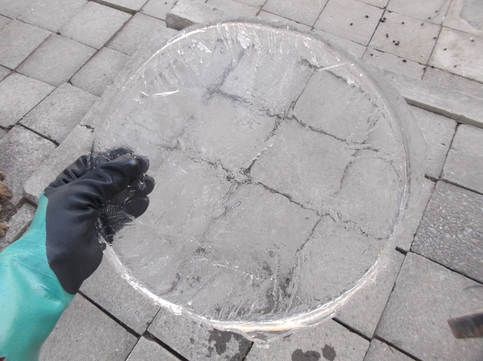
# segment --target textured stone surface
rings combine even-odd
[[[88,92],[97,96],[101,96],[107,87],[112,83],[115,78],[122,70],[129,59],[129,56],[109,48],[103,48],[85,65],[77,73],[72,79],[72,84]]]
[[[344,50],[353,56],[357,59],[361,59],[365,53],[366,49],[363,45],[351,41],[318,29],[311,30],[316,34],[329,41],[329,43],[333,44],[338,47]]]
[[[7,134],[7,131],[1,128],[0,129],[0,139]]]
[[[17,240],[24,232],[27,228],[31,221],[35,212],[35,207],[34,207],[27,203],[25,203],[10,219],[8,222],[9,228],[5,237],[0,237],[0,251],[10,244]]]
[[[227,15],[224,11],[220,10],[213,6],[209,6],[200,0],[179,0],[176,4],[166,15],[166,23],[169,28],[181,30],[194,24],[211,21],[226,17]]]
[[[69,84],[65,83],[53,92],[22,119],[20,123],[31,129],[60,144],[78,124],[96,100],[98,98],[83,90]]]
[[[414,241],[411,250],[456,271],[467,275],[483,282],[483,196],[478,194],[444,182],[438,182],[433,195],[429,203]]]
[[[363,57],[363,62],[370,64],[377,67],[381,68],[416,79],[421,79],[423,76],[425,67],[420,64],[410,60],[404,59],[398,56],[376,50],[377,49],[368,48]]]
[[[330,0],[322,12],[314,27],[353,41],[364,45],[368,44],[383,13],[383,10],[360,2],[355,0],[341,0],[334,2]],[[346,13],[342,20],[338,15],[342,12]]]
[[[5,26],[11,22],[11,19],[7,18],[8,17],[2,16],[0,14],[0,30],[2,30]]]
[[[225,360],[242,361],[249,350],[251,343],[240,335],[233,333],[216,330],[209,326],[193,319],[185,315],[176,315],[166,309],[161,308],[148,330],[152,334],[184,357],[190,360],[199,360],[203,359],[218,360]]]
[[[4,0],[0,2],[0,14],[10,18],[15,19],[19,16],[24,13],[33,2],[35,0]]]
[[[426,167],[425,174],[434,178],[439,178],[452,140],[454,135],[457,123],[452,119],[415,107],[410,107],[418,125],[422,131],[428,143],[429,151],[427,154]]]
[[[363,361],[412,361],[413,359],[400,352],[396,349],[376,339],[372,339],[370,347]]]
[[[424,64],[428,61],[440,30],[440,26],[404,15],[386,12],[384,15],[385,21],[380,23],[369,45],[378,50],[382,51]]]
[[[34,107],[52,91],[54,87],[31,78],[18,74],[14,73],[4,79],[0,84],[0,125],[6,127],[13,125],[17,122],[29,111]]]
[[[159,308],[156,304],[136,290],[116,271],[113,265],[108,259],[104,258],[98,270],[82,285],[81,290],[84,294],[108,312],[139,334],[143,334],[156,314]]]
[[[69,39],[57,35],[53,35],[43,43],[17,70],[21,73],[27,75],[52,85],[58,86],[69,80],[80,67],[95,53],[95,49]]]
[[[303,0],[297,1],[275,0],[269,0],[263,5],[263,9],[267,11],[281,16],[311,26],[313,26],[319,15],[327,4],[328,0]]]
[[[104,6],[94,2],[89,2],[77,15],[66,23],[60,30],[61,35],[72,39],[94,48],[99,49],[122,27],[124,23],[130,19],[131,15],[121,11]]]
[[[241,16],[252,17],[256,16],[260,9],[255,7],[251,6],[232,0],[207,0],[206,4],[211,7],[215,8],[224,12],[230,16]]]
[[[102,0],[103,3],[124,9],[132,10],[137,11],[141,9],[147,1],[148,0]]]
[[[2,66],[0,66],[0,81],[1,81],[9,74],[10,74],[11,71],[8,69]]]
[[[62,315],[59,321],[42,348],[40,358],[41,361],[88,361],[125,360],[133,348],[136,342],[136,338],[86,299],[80,295],[76,295],[70,306]]]
[[[129,356],[126,361],[175,361],[180,360],[170,353],[155,342],[144,337],[141,337],[133,350]]]
[[[235,0],[238,2],[248,5],[256,7],[259,7],[263,6],[266,1],[267,0]]]
[[[483,193],[483,130],[469,125],[461,125],[457,130],[443,170],[443,178],[474,190]]]
[[[437,24],[441,24],[443,21],[451,0],[426,0],[422,2],[418,0],[391,0],[388,5],[387,9],[395,12],[413,17],[421,20],[425,20]]]
[[[166,13],[173,7],[177,0],[149,0],[144,6],[141,11],[143,13],[162,20],[166,20]]]
[[[271,21],[280,22],[291,26],[302,31],[310,31],[311,27],[307,25],[298,23],[292,20],[287,19],[282,17],[278,15],[273,14],[266,11],[262,10],[258,15],[259,18],[264,19]]]
[[[16,204],[23,196],[23,184],[37,168],[39,164],[48,159],[55,147],[53,143],[20,126],[16,126],[5,135],[0,141],[0,168],[4,173],[8,175],[5,182],[9,187],[13,195],[10,200],[12,204]]]
[[[369,346],[369,342],[335,322],[330,320],[314,327],[296,331],[289,335],[278,338],[269,343],[269,348],[253,346],[246,360],[249,361],[270,361],[275,360],[279,361],[332,360],[341,360],[362,361]]]
[[[452,0],[449,9],[444,20],[444,26],[469,33],[474,35],[483,36],[483,10],[481,1],[477,0]]]
[[[14,20],[12,21],[0,31],[0,64],[9,68],[14,69],[34,51],[51,33],[49,31]]]
[[[463,77],[458,75],[446,72],[445,71],[430,67],[428,67],[425,72],[423,80],[440,87],[458,91],[466,93],[474,97],[483,98],[483,84]]]
[[[483,288],[477,283],[465,277],[413,253],[408,253],[398,278],[396,284],[377,329],[376,335],[421,360],[479,360],[483,355],[483,338],[462,340],[454,338],[447,323],[447,319],[463,314],[473,312],[481,308],[481,300],[483,296]]]
[[[388,4],[389,0],[361,0],[361,2],[375,6],[382,8],[383,8]]]

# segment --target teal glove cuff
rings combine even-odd
[[[6,357],[6,361],[26,361],[37,360],[40,352],[40,347],[53,329],[61,314],[69,304],[74,296],[64,291],[57,277],[51,269],[47,260],[46,247],[46,212],[48,200],[42,193],[39,199],[38,209],[29,229],[22,238],[15,242],[0,253],[0,357]]]

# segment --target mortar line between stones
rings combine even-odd
[[[90,2],[94,2],[104,6],[108,7],[133,15],[139,11],[134,10],[118,5],[110,3],[106,1],[100,0],[87,0]]]
[[[167,351],[177,358],[181,361],[189,361],[189,360],[172,348],[154,335],[150,332],[146,330],[142,336],[156,343],[162,347]]]
[[[470,192],[483,196],[483,193],[473,189],[469,188],[465,186],[452,181],[445,178],[441,178],[439,181],[458,187]]]
[[[18,123],[16,124],[30,131],[44,139],[45,139],[51,142],[57,146],[55,147],[57,147],[61,144],[36,131],[21,123]]]
[[[438,176],[439,179],[441,179],[443,175],[444,168],[446,164],[449,153],[451,149],[458,130],[461,124],[462,123],[457,122],[456,126],[446,153],[444,159],[443,165],[440,172]]]
[[[332,320],[345,328],[351,332],[366,340],[370,342],[371,340],[371,339],[359,331],[345,323],[340,320],[336,317],[335,316]]]
[[[134,346],[133,347],[124,359],[124,361],[126,361],[131,355],[136,347],[139,343],[141,338],[137,338],[137,340]]]
[[[377,335],[375,335],[373,339],[375,339],[386,344],[414,360],[417,361],[424,361],[420,359],[406,351],[402,349],[390,342]]]
[[[441,34],[443,27],[442,23],[440,26],[440,28],[436,37],[436,40],[431,50],[431,52],[430,54],[423,70],[423,74],[421,78],[421,80],[423,80],[426,73],[427,69],[430,65],[429,64],[431,60],[433,54],[435,50],[436,46],[437,43]]]

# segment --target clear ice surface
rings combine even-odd
[[[401,227],[411,191],[421,170],[414,154],[423,149],[418,142],[419,137],[406,113],[404,102],[371,76],[348,56],[312,35],[269,23],[240,20],[192,27],[176,36],[137,69],[129,69],[128,75],[106,99],[93,146],[95,153],[125,145],[150,158],[150,173],[157,183],[147,212],[115,235],[112,252],[133,284],[164,305],[170,305],[222,327],[242,331],[255,338],[264,332],[282,331],[320,320],[336,310],[355,291],[369,281],[386,246],[393,241],[396,227]]]

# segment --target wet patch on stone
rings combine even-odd
[[[292,354],[292,361],[318,361],[322,358],[321,357],[320,353],[316,351],[308,351],[304,352],[300,349],[296,349]]]
[[[240,361],[244,359],[250,349],[252,343],[239,334],[213,329],[210,333],[208,341],[210,344],[214,341],[214,350],[219,356],[225,353],[227,349],[227,345],[233,337],[238,344],[238,352],[231,357],[228,361]],[[213,348],[211,345],[208,349],[212,354]]]

